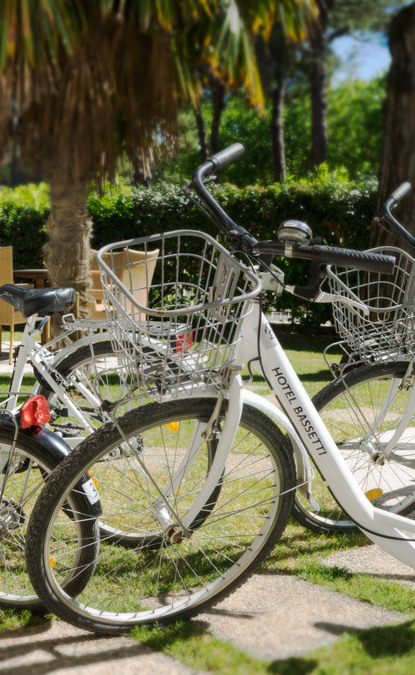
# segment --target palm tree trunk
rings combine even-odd
[[[272,95],[271,131],[272,149],[273,179],[279,182],[283,181],[286,177],[286,168],[285,145],[284,137],[283,110],[286,85],[285,80],[283,77],[278,83]]]
[[[274,181],[282,182],[286,177],[286,164],[283,113],[286,87],[287,45],[281,30],[273,50],[273,55],[275,62],[275,80],[272,95],[271,128],[272,154],[273,177]]]
[[[48,243],[44,247],[44,259],[49,275],[49,279],[52,286],[60,287],[69,286],[75,289],[79,295],[79,304],[81,317],[86,315],[86,305],[88,297],[88,290],[91,284],[89,276],[90,242],[92,231],[92,221],[87,214],[87,187],[83,184],[68,184],[63,180],[64,172],[58,162],[51,162],[45,168],[45,174],[50,186],[50,193],[51,209],[47,224]],[[54,315],[51,325],[51,332],[53,336],[59,333],[60,316]]]
[[[325,161],[327,148],[327,100],[326,93],[327,83],[326,68],[323,59],[324,48],[320,53],[314,51],[313,56],[314,61],[312,65],[311,80],[312,123],[312,154],[311,159],[313,168],[317,167]]]
[[[131,180],[132,185],[136,186],[140,186],[149,187],[150,182],[148,181],[151,177],[151,172],[147,166],[146,168],[145,162],[135,153],[130,153],[130,159],[132,171]]]

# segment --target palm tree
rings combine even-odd
[[[86,198],[91,185],[114,179],[119,155],[125,151],[131,158],[135,153],[142,163],[150,163],[172,151],[177,137],[176,121],[178,98],[196,103],[198,94],[196,70],[208,62],[231,81],[236,68],[243,70],[245,84],[253,102],[261,103],[261,90],[249,35],[261,25],[267,26],[277,13],[293,23],[314,0],[245,0],[239,4],[236,0],[54,0],[4,0],[0,6],[0,147],[5,150],[12,137],[17,137],[22,156],[36,165],[41,161],[43,174],[50,185],[51,211],[47,226],[49,240],[45,248],[45,260],[52,285],[71,285],[80,293],[81,309],[88,298],[91,222],[87,215]],[[217,26],[221,24],[220,39],[216,41]]]

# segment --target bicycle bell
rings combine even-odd
[[[296,220],[287,220],[282,223],[278,229],[277,235],[278,241],[289,244],[308,244],[312,238],[312,230],[307,224]]]

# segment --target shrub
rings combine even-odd
[[[14,189],[0,188],[0,246],[13,245],[14,263],[15,268],[38,268],[43,267],[42,260],[42,246],[47,241],[46,230],[46,222],[50,211],[48,191],[45,183],[37,185],[32,184],[18,187]]]
[[[280,223],[292,218],[308,222],[315,236],[321,237],[324,243],[352,248],[363,249],[368,247],[370,224],[375,209],[376,185],[375,181],[359,184],[348,181],[341,175],[329,174],[324,166],[312,180],[288,180],[283,184],[238,188],[230,184],[214,188],[217,199],[234,220],[245,227],[259,239],[275,239]],[[133,238],[170,230],[199,229],[216,236],[217,230],[182,191],[177,185],[160,183],[150,189],[136,188],[123,184],[108,187],[102,196],[92,192],[88,200],[88,210],[94,222],[93,248],[98,248],[112,241]],[[14,246],[15,267],[41,267],[41,248],[46,238],[45,225],[49,210],[47,191],[44,185],[31,185],[12,190],[6,189],[0,190],[0,244]],[[329,317],[330,309],[326,307],[307,305],[286,293],[281,298],[268,300],[268,307],[272,305],[279,310],[289,308],[306,324],[318,324]],[[277,263],[286,273],[286,279],[289,284],[306,285],[309,276],[308,265],[282,260]]]

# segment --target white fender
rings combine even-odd
[[[303,485],[299,487],[307,498],[313,508],[318,512],[319,506],[313,499],[311,495],[311,490],[313,475],[313,470],[310,464],[307,452],[302,442],[288,418],[277,406],[263,397],[247,389],[243,389],[242,396],[243,402],[259,410],[270,417],[276,424],[280,425],[290,438],[293,447],[296,466],[298,483]]]

